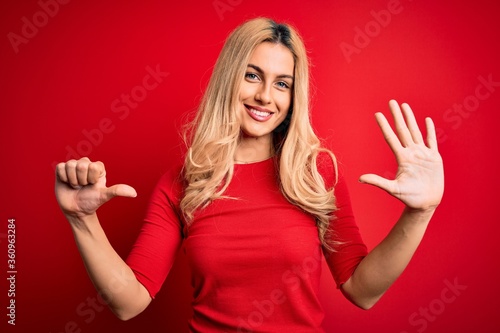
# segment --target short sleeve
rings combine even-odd
[[[367,254],[367,247],[363,241],[354,217],[349,194],[343,175],[340,173],[338,177],[335,177],[335,169],[329,157],[326,161],[323,155],[327,154],[323,154],[319,156],[318,170],[322,175],[328,188],[333,186],[337,209],[333,214],[334,218],[330,221],[330,238],[338,243],[333,246],[335,252],[330,252],[324,251],[327,264],[336,282],[338,288],[350,278],[361,261]]]
[[[179,207],[179,199],[181,191],[181,184],[179,180],[180,167],[171,170],[163,175],[157,184],[152,194],[140,232],[126,261],[134,273],[139,282],[144,285],[153,299],[157,294],[166,278],[174,262],[177,253],[182,243],[183,238],[181,217]]]

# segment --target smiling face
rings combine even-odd
[[[239,95],[241,106],[238,111],[238,116],[242,133],[242,140],[249,139],[255,139],[270,145],[272,141],[272,132],[285,118],[289,111],[292,101],[294,62],[293,56],[288,48],[281,44],[265,42],[257,46],[251,56],[241,86]]]

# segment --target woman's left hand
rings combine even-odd
[[[444,175],[442,159],[438,151],[435,128],[431,118],[426,118],[427,139],[425,143],[410,106],[404,102],[400,108],[396,100],[390,100],[389,106],[394,119],[396,134],[392,129],[384,115],[380,113],[376,113],[376,119],[388,144],[395,155],[398,165],[397,174],[393,181],[374,174],[363,174],[358,181],[379,187],[400,200],[410,209],[421,210],[434,209],[440,203],[444,189]]]

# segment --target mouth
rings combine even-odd
[[[250,116],[251,117],[255,120],[261,122],[267,121],[275,113],[267,109],[255,106],[252,106],[244,104],[245,108],[245,109]]]

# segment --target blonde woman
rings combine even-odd
[[[398,162],[396,180],[388,180],[372,174],[362,175],[359,181],[379,187],[403,202],[406,207],[390,233],[368,254],[352,215],[346,184],[338,173],[333,154],[321,146],[310,125],[308,95],[308,61],[302,39],[291,26],[263,18],[245,22],[230,35],[220,54],[196,117],[186,133],[187,151],[184,162],[174,167],[161,178],[152,196],[142,229],[127,261],[122,260],[109,243],[96,215],[97,208],[115,196],[135,197],[135,189],[123,184],[106,187],[105,168],[101,162],[92,162],[87,158],[60,163],[56,170],[56,197],[73,230],[75,239],[91,279],[100,293],[108,293],[109,307],[121,320],[132,318],[145,309],[155,296],[167,276],[179,248],[183,244],[191,268],[194,291],[193,316],[189,322],[190,332],[322,332],[323,312],[318,298],[321,261],[324,256],[337,285],[348,299],[363,309],[370,309],[404,270],[421,240],[433,213],[440,202],[444,186],[442,161],[438,152],[434,127],[431,119],[426,119],[427,137],[424,141],[409,105],[390,101],[389,106],[395,122],[395,134],[382,114],[377,114],[376,119]],[[116,283],[117,276],[121,277],[121,288],[109,288]]]

